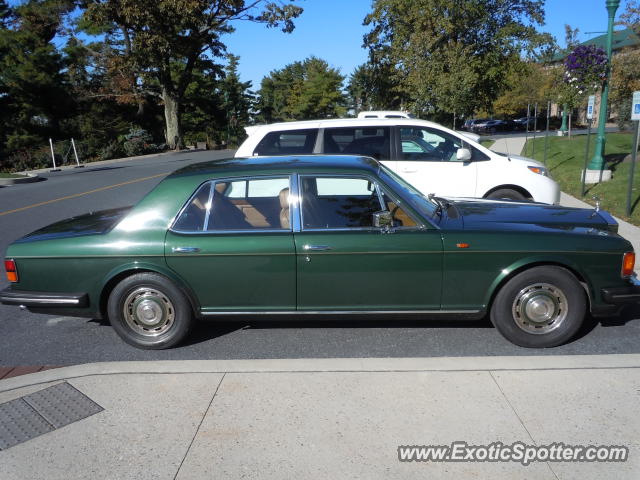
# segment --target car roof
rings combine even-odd
[[[212,178],[219,178],[231,176],[281,174],[310,171],[321,173],[333,172],[338,173],[350,173],[366,171],[376,173],[381,165],[373,158],[355,155],[289,155],[287,156],[261,156],[230,158],[196,163],[182,168],[169,175],[167,179],[189,176],[206,176]]]
[[[247,134],[251,135],[258,130],[265,129],[271,131],[292,130],[296,130],[318,128],[371,126],[372,127],[404,125],[412,126],[421,125],[442,128],[442,125],[430,121],[413,118],[343,118],[341,119],[331,119],[311,120],[283,122],[250,126],[245,127]]]

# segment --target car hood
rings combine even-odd
[[[618,225],[614,218],[606,212],[589,209],[574,208],[538,203],[524,202],[501,201],[482,199],[448,199],[455,207],[462,220],[465,229],[497,228],[501,229],[522,229],[532,225],[555,229],[568,230],[578,227],[592,228],[617,232]]]
[[[26,243],[38,241],[91,235],[104,234],[110,231],[128,211],[132,208],[131,206],[93,212],[79,216],[70,218],[57,222],[35,231],[21,238],[13,243]]]
[[[480,135],[468,132],[457,132],[459,133],[465,137],[466,137],[474,142],[479,143],[480,137]]]
[[[520,162],[526,165],[541,167],[546,168],[545,165],[540,162],[530,158],[519,155],[509,154],[502,152],[494,152],[501,156],[507,161],[511,161]]]

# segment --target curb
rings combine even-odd
[[[584,369],[617,369],[640,368],[640,354],[618,354],[614,355],[514,356],[472,357],[394,358],[272,359],[244,360],[209,360],[112,362],[94,363],[58,368],[0,380],[0,393],[34,385],[81,377],[105,375],[150,374],[239,373],[281,373],[285,372],[312,373],[405,372],[418,371],[445,372],[485,371],[546,371]]]
[[[36,174],[38,173],[26,173],[27,176],[22,178],[0,178],[0,186],[8,186],[17,184],[21,184],[37,182],[43,179]]]

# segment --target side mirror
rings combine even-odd
[[[391,212],[387,211],[379,211],[373,213],[373,223],[374,227],[379,228],[391,228],[393,225],[393,220]]]
[[[472,155],[470,150],[466,148],[459,148],[456,153],[456,157],[458,161],[467,162],[471,160]]]

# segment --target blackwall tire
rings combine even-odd
[[[163,349],[170,348],[180,343],[190,332],[193,321],[192,309],[187,298],[177,286],[165,277],[154,273],[139,273],[126,278],[116,285],[109,296],[107,308],[108,316],[112,326],[123,340],[131,345],[144,349]]]
[[[517,345],[530,348],[545,348],[558,346],[570,340],[578,331],[583,323],[587,307],[587,299],[584,289],[572,273],[563,268],[554,266],[539,266],[519,273],[504,284],[497,294],[491,307],[490,316],[492,323],[505,338]]]
[[[527,198],[523,194],[515,190],[509,189],[499,189],[490,193],[486,198],[490,199],[499,200],[527,201]]]

